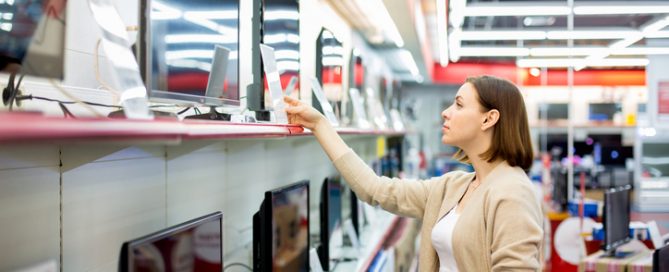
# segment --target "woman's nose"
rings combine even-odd
[[[446,120],[450,119],[449,118],[449,110],[448,108],[444,110],[443,110],[441,114],[442,118]]]

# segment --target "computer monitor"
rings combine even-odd
[[[602,249],[610,255],[614,255],[616,248],[628,242],[631,238],[629,229],[630,219],[630,198],[631,186],[629,185],[620,187],[612,188],[605,191],[604,198],[603,227],[604,231],[604,242]]]
[[[147,86],[151,100],[183,105],[206,106],[240,106],[239,65],[239,0],[195,0],[191,1],[167,0],[140,0],[139,60],[141,72]],[[223,81],[219,90],[207,90],[208,83],[212,81]],[[227,54],[217,54],[217,47],[224,48]]]
[[[344,64],[344,55],[342,42],[337,39],[333,32],[323,27],[316,41],[316,77],[321,85],[326,98],[333,106],[334,111],[337,118],[341,120],[341,102],[344,94],[343,89],[342,73]],[[312,105],[321,112],[323,112],[315,95],[312,98]]]
[[[0,71],[10,73],[17,73],[41,77],[62,79],[64,75],[64,49],[66,25],[66,10],[67,0],[22,1],[0,1]]]
[[[119,260],[119,271],[123,272],[144,271],[222,271],[223,267],[222,233],[222,212],[216,212],[194,219],[127,242],[123,243]]]
[[[253,217],[253,261],[254,271],[309,271],[309,181],[301,181],[284,187],[278,188],[265,192],[265,197],[258,212]]]
[[[321,189],[320,213],[320,244],[317,249],[321,264],[324,271],[330,271],[332,257],[338,254],[332,254],[343,246],[342,217],[342,184],[339,176],[334,176],[324,179]]]

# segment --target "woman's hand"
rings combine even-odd
[[[290,124],[295,124],[300,125],[314,132],[318,129],[318,127],[323,125],[327,125],[328,123],[325,117],[319,112],[314,108],[298,100],[288,96],[284,96],[284,100],[287,106],[286,110],[288,118]]]

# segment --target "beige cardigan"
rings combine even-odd
[[[504,162],[494,168],[479,187],[473,193],[456,224],[453,234],[453,250],[459,271],[535,271],[541,268],[540,253],[543,236],[542,224],[543,216],[540,207],[527,176],[521,168],[510,166]],[[360,199],[372,205],[379,205],[384,209],[395,214],[422,219],[419,259],[419,271],[439,271],[439,260],[431,240],[432,230],[438,219],[455,206],[474,177],[474,173],[455,171],[433,179],[418,181],[407,181],[395,178],[378,177],[354,152],[350,151],[334,161],[335,166]]]

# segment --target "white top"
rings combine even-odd
[[[456,261],[453,254],[452,239],[454,227],[460,215],[456,213],[457,206],[452,209],[436,223],[432,231],[432,243],[438,255],[440,264],[439,272],[458,272]]]

